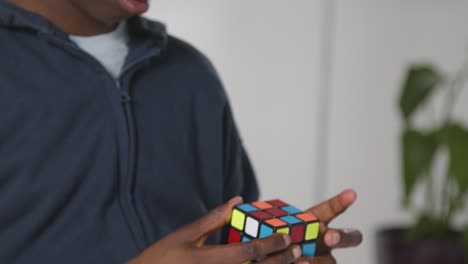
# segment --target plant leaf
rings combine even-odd
[[[439,73],[434,67],[427,65],[415,65],[410,67],[407,73],[399,103],[400,110],[405,120],[408,120],[411,115],[420,105],[424,103],[429,96],[437,87],[443,80],[442,74]]]
[[[450,124],[445,129],[445,137],[449,149],[450,159],[450,172],[453,177],[458,184],[459,189],[462,195],[468,191],[468,131],[459,124]]]
[[[404,188],[404,204],[407,205],[411,194],[417,181],[431,165],[435,153],[438,146],[438,131],[425,134],[415,130],[407,129],[403,131],[402,140],[402,164]]]

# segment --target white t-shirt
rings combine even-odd
[[[128,45],[129,37],[126,22],[121,22],[114,31],[108,33],[92,36],[85,36],[87,37],[71,35],[70,39],[76,43],[79,47],[91,55],[102,64],[111,75],[116,79],[118,78],[120,74],[129,50]]]

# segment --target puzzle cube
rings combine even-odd
[[[232,210],[228,238],[228,243],[234,243],[247,242],[254,239],[267,237],[276,233],[281,233],[290,235],[292,242],[301,246],[303,256],[315,256],[316,242],[319,232],[319,220],[313,215],[302,211],[280,200],[271,200],[269,201],[259,201],[248,204],[244,204],[237,206]]]

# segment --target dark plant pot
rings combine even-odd
[[[387,229],[377,232],[377,263],[380,264],[463,264],[468,263],[465,259],[460,235],[456,233],[453,234],[453,238],[442,240],[410,240],[405,237],[406,229],[400,228],[396,228],[392,229]]]

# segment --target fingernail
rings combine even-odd
[[[347,228],[343,229],[342,228],[342,232],[346,234],[348,234],[357,233],[358,231],[357,229]]]
[[[301,255],[302,254],[301,251],[300,247],[296,246],[293,248],[293,254],[295,259],[299,258]]]
[[[340,236],[337,232],[333,232],[329,237],[329,241],[330,245],[328,246],[333,246],[337,245],[340,241],[341,237]]]
[[[243,202],[243,198],[241,196],[237,196],[228,201],[228,204],[235,205],[239,204]]]
[[[291,239],[289,235],[283,235],[283,239],[284,239],[286,245],[289,245],[291,243]]]
[[[355,190],[351,189],[348,189],[341,192],[345,194],[344,196],[346,200],[351,201],[355,201],[357,198],[357,192]]]

